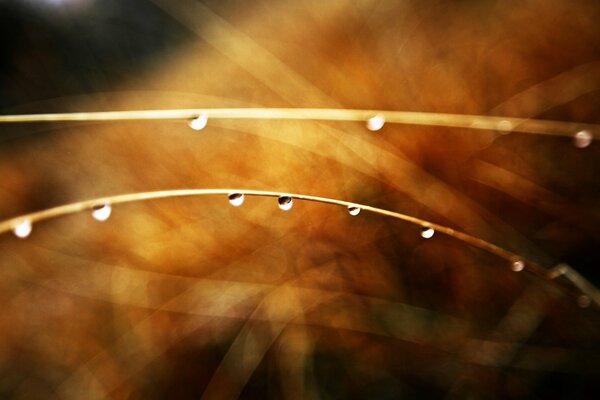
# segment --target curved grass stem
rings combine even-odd
[[[238,193],[247,196],[275,197],[288,196],[295,199],[335,205],[346,207],[357,207],[361,210],[400,220],[426,228],[431,228],[438,232],[453,238],[471,246],[487,252],[512,263],[517,261],[525,263],[527,271],[544,280],[559,283],[554,279],[559,276],[529,260],[485,240],[437,223],[408,215],[367,205],[337,199],[301,194],[293,194],[282,192],[241,189],[180,189],[126,194],[104,197],[71,203],[23,215],[6,220],[0,222],[0,234],[11,231],[20,223],[27,221],[31,224],[37,222],[93,209],[100,204],[108,204],[112,205],[156,199],[191,196],[222,195],[227,196],[232,193]],[[561,274],[583,293],[600,306],[600,291],[569,266],[566,273]]]
[[[499,131],[505,133],[513,132],[572,137],[577,131],[588,130],[596,140],[600,138],[600,125],[583,123],[494,116],[420,112],[374,110],[344,109],[297,108],[199,108],[191,109],[144,110],[95,112],[63,113],[19,115],[8,115],[0,116],[0,123],[63,122],[76,121],[99,122],[134,120],[191,120],[201,115],[205,116],[209,119],[251,119],[274,120],[366,121],[375,116],[382,117],[385,123],[452,127],[471,129]]]

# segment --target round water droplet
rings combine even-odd
[[[584,295],[582,295],[578,297],[577,302],[578,306],[582,308],[586,308],[590,306],[591,304],[591,300],[588,296]]]
[[[92,217],[97,220],[100,221],[106,221],[110,216],[112,211],[112,207],[107,203],[103,204],[100,204],[92,208]]]
[[[361,211],[362,210],[358,207],[354,206],[349,206],[348,209],[349,214],[353,216],[354,216],[358,215]]]
[[[30,220],[29,219],[25,219],[16,223],[13,227],[13,232],[17,237],[21,238],[25,238],[29,236],[32,230],[32,225]]]
[[[512,131],[514,127],[513,123],[511,121],[507,120],[502,120],[497,123],[497,130],[498,130],[504,133],[508,133]]]
[[[421,232],[421,236],[426,239],[428,239],[434,236],[435,231],[433,228],[429,227],[423,227]]]
[[[583,130],[578,132],[574,135],[574,146],[578,148],[583,148],[587,147],[591,144],[593,140],[593,136],[591,132],[587,130]]]
[[[382,114],[378,114],[368,119],[366,125],[369,130],[373,131],[377,131],[381,129],[384,126],[385,122],[385,118]]]
[[[278,205],[280,209],[286,211],[291,209],[293,205],[293,200],[291,196],[280,196],[278,199]]]
[[[208,118],[206,114],[201,114],[189,122],[189,126],[193,129],[198,131],[203,129],[207,124]]]
[[[230,204],[236,207],[237,207],[243,204],[244,200],[244,194],[240,193],[232,193],[228,195],[228,197]]]
[[[525,263],[521,260],[517,260],[513,262],[511,267],[513,271],[518,272],[522,271],[525,267]]]

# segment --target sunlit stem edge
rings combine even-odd
[[[577,132],[585,129],[590,131],[595,139],[600,139],[600,125],[595,124],[497,116],[420,112],[352,109],[303,108],[199,108],[193,109],[130,110],[122,111],[33,114],[0,116],[0,123],[62,122],[73,121],[86,121],[91,122],[137,120],[189,120],[203,114],[209,119],[317,120],[334,121],[365,121],[376,115],[382,116],[387,124],[401,124],[454,127],[481,130],[503,131],[504,133],[515,132],[571,137]]]

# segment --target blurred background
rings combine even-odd
[[[340,398],[407,399],[596,398],[600,373],[600,317],[597,307],[579,308],[575,299],[524,273],[514,273],[506,262],[439,234],[425,241],[417,227],[366,213],[351,217],[341,208],[297,201],[289,212],[279,210],[274,199],[248,198],[240,208],[230,207],[225,196],[157,200],[117,206],[104,224],[83,213],[37,224],[26,241],[7,234],[0,237],[0,397],[15,399],[227,399],[244,398],[331,399]],[[600,123],[600,3],[561,0],[339,1],[0,0],[0,109],[2,114],[208,107],[332,107],[480,114]],[[564,261],[599,285],[600,145],[577,149],[570,138],[390,124],[374,134],[361,123],[294,121],[212,121],[198,133],[181,121],[149,122],[25,124],[0,125],[0,219],[80,200],[130,192],[185,188],[246,188],[310,194],[369,204],[446,224],[499,245],[548,267]]]

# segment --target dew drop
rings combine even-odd
[[[112,207],[108,203],[104,203],[93,207],[92,210],[92,217],[97,220],[100,221],[106,221],[110,216],[112,211]]]
[[[291,196],[280,196],[278,199],[278,205],[280,209],[286,211],[291,209],[293,205],[293,200]]]
[[[193,129],[197,131],[201,130],[206,127],[208,119],[207,115],[205,114],[200,114],[195,118],[189,121],[189,126]]]
[[[23,219],[15,224],[13,227],[13,232],[17,237],[21,238],[25,238],[29,236],[32,230],[32,225],[30,220],[28,219]]]
[[[421,232],[421,236],[426,239],[428,239],[434,236],[435,231],[433,228],[429,227],[423,227]]]
[[[373,131],[377,131],[381,129],[384,126],[385,122],[385,118],[382,114],[377,114],[368,119],[366,125],[369,130]]]
[[[244,201],[244,194],[240,193],[232,193],[228,195],[229,203],[234,206],[237,207],[242,205]]]
[[[525,263],[521,260],[517,260],[513,262],[511,267],[513,271],[518,272],[522,271],[525,267]]]
[[[591,143],[593,139],[593,136],[591,132],[587,130],[583,130],[578,132],[574,135],[574,146],[578,148],[583,148],[588,147]]]
[[[497,123],[497,130],[498,130],[505,134],[508,133],[509,133],[513,130],[514,126],[512,122],[508,120],[502,120]]]
[[[354,216],[358,215],[361,211],[362,210],[358,207],[354,206],[349,206],[348,209],[349,214],[353,216]]]
[[[591,300],[588,296],[584,295],[582,295],[578,297],[577,302],[578,306],[582,308],[586,308],[590,306],[591,304]]]

